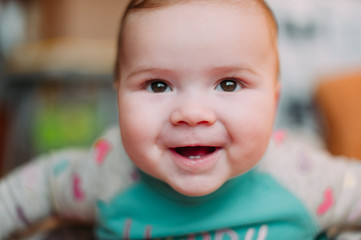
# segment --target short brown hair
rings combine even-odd
[[[114,80],[117,81],[120,76],[120,70],[119,66],[120,62],[120,52],[122,38],[122,34],[123,24],[128,14],[132,11],[152,9],[157,8],[164,7],[184,1],[196,1],[194,0],[130,0],[128,5],[122,17],[121,21],[118,35],[117,48],[116,59],[114,69]],[[270,24],[270,28],[271,36],[275,39],[277,39],[278,25],[275,17],[272,11],[268,5],[264,0],[227,0],[236,3],[251,3],[258,4],[264,12]],[[199,1],[225,1],[223,0],[196,0]],[[278,65],[278,59],[277,62]]]

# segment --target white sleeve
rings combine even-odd
[[[361,161],[344,157],[331,155],[328,151],[315,142],[308,139],[296,137],[290,133],[281,133],[277,132],[278,136],[275,136],[271,143],[265,158],[262,162],[262,167],[276,177],[282,185],[286,187],[302,201],[321,228],[327,228],[334,225],[361,223]]]
[[[0,183],[0,239],[4,239],[9,233],[26,228],[29,224],[34,223],[51,215],[56,214],[65,217],[87,221],[94,221],[95,209],[95,202],[97,199],[108,200],[115,194],[131,184],[135,179],[133,166],[122,147],[119,130],[118,128],[113,128],[106,132],[104,136],[97,140],[94,145],[90,150],[75,149],[68,149],[45,155],[35,159],[28,164],[16,170],[3,179]]]

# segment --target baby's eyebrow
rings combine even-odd
[[[231,65],[227,66],[219,66],[211,67],[208,72],[209,72],[210,75],[225,75],[230,74],[228,75],[244,73],[255,75],[258,75],[258,73],[250,67],[245,65]]]
[[[242,64],[244,65],[232,65],[216,66],[212,66],[208,68],[206,68],[204,73],[210,76],[220,76],[224,77],[224,75],[235,75],[243,73],[248,74],[254,75],[258,75],[257,72],[247,65]],[[132,77],[143,75],[149,75],[153,76],[166,77],[175,78],[177,74],[177,70],[166,68],[146,66],[139,66],[130,71],[126,78],[127,79],[134,78]],[[200,70],[203,71],[205,70]]]
[[[137,75],[145,74],[162,75],[169,75],[173,74],[173,71],[169,69],[165,68],[158,68],[143,66],[139,67],[135,68],[137,69],[131,71],[127,77],[127,78],[131,78]]]
[[[216,74],[228,73],[239,72],[249,72],[255,74],[257,73],[251,68],[247,66],[235,65],[231,65],[229,66],[220,66],[212,67],[210,70],[211,73]]]

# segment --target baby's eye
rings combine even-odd
[[[240,90],[242,87],[241,83],[239,81],[231,79],[226,79],[222,81],[216,86],[215,90],[220,91],[228,92],[232,92]]]
[[[168,84],[163,81],[152,81],[147,85],[146,90],[151,91],[149,92],[159,93],[168,92],[172,90]]]

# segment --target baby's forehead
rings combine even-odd
[[[277,25],[269,8],[262,0],[172,0],[164,0],[162,1],[156,0],[141,1],[148,4],[136,6],[131,5],[126,14],[122,27],[119,40],[117,62],[115,68],[116,72],[116,76],[119,76],[119,63],[126,60],[124,50],[130,46],[126,44],[133,44],[135,39],[141,38],[145,37],[143,33],[149,31],[149,25],[148,23],[147,28],[142,31],[138,30],[143,28],[138,26],[146,20],[149,24],[148,18],[147,20],[148,13],[153,15],[152,19],[157,18],[158,10],[161,12],[167,11],[167,8],[171,9],[174,6],[184,4],[193,7],[192,3],[199,8],[204,6],[206,12],[208,7],[212,7],[213,4],[217,5],[222,4],[222,5],[231,4],[235,6],[230,8],[226,7],[221,9],[230,9],[230,11],[236,12],[236,15],[250,15],[255,16],[260,19],[265,28],[262,26],[260,28],[269,31],[269,37],[262,36],[262,39],[266,41],[270,40],[271,45],[274,50],[276,63],[278,62],[277,43]],[[230,24],[233,26],[224,26],[224,28],[236,28],[241,26],[243,24]],[[246,23],[251,26],[256,23],[251,21]],[[130,29],[134,29],[135,25],[137,29],[135,32]],[[241,31],[249,30],[253,28],[247,28]],[[129,29],[132,33],[129,36]],[[233,21],[238,21],[241,19],[237,19]],[[131,42],[129,39],[132,35]],[[153,5],[156,3],[160,3],[157,5]],[[134,35],[136,32],[139,35]],[[143,20],[139,21],[141,17]],[[185,7],[180,9],[186,9]]]
[[[146,14],[148,12],[154,13],[154,11],[165,8],[180,4],[188,4],[194,2],[202,2],[206,5],[214,4],[218,4],[222,5],[231,4],[237,9],[239,9],[239,14],[249,14],[249,13],[257,15],[260,17],[264,17],[272,35],[277,39],[277,22],[272,11],[268,5],[264,0],[132,0],[129,6],[123,17],[123,25],[130,16]]]

